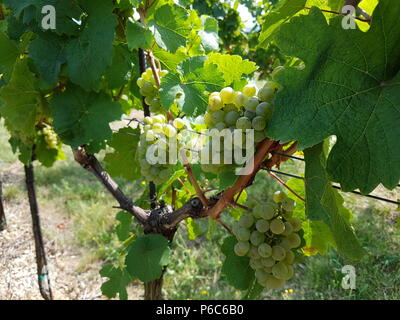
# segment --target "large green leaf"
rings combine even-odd
[[[0,107],[0,113],[6,120],[7,126],[10,130],[21,133],[27,136],[33,136],[35,131],[36,116],[41,99],[39,93],[36,89],[37,80],[34,75],[29,69],[28,64],[28,59],[18,60],[14,67],[10,82],[0,90],[0,98],[4,100],[5,104]]]
[[[12,40],[10,40],[4,32],[0,32],[0,73],[2,73],[5,80],[7,81],[10,79],[14,65],[20,53],[20,50],[16,42]]]
[[[218,71],[222,72],[225,82],[225,86],[231,85],[235,81],[239,81],[244,74],[249,75],[256,71],[258,68],[256,64],[246,59],[244,61],[241,56],[235,55],[224,54],[218,53],[209,54],[209,58],[205,65],[207,66],[211,64],[214,64],[218,66]]]
[[[100,271],[100,276],[109,278],[109,280],[103,283],[101,287],[102,294],[109,298],[114,298],[118,295],[121,300],[128,300],[128,294],[126,290],[126,287],[132,280],[126,269],[123,269],[115,267],[111,264],[106,264]]]
[[[203,26],[203,30],[198,31],[198,33],[199,37],[200,35],[202,48],[204,49],[205,53],[208,53],[214,51],[218,51],[219,47],[218,25],[218,21],[215,18],[207,16],[201,16],[201,21]]]
[[[110,96],[103,93],[87,92],[75,85],[70,85],[64,92],[55,94],[51,101],[51,105],[53,109],[54,126],[57,133],[65,144],[75,147],[90,143],[97,143],[111,138],[112,134],[109,123],[120,119],[122,112],[120,104],[112,101]]]
[[[87,90],[98,89],[98,84],[101,77],[105,72],[112,61],[114,34],[114,29],[117,23],[117,19],[112,12],[113,5],[111,0],[96,1],[88,0],[81,0],[80,3],[88,14],[88,17],[84,28],[79,37],[70,41],[67,46],[65,52],[68,63],[68,70],[71,81]]]
[[[75,22],[72,18],[79,20],[82,13],[82,11],[76,0],[17,0],[19,1],[11,0],[3,0],[4,3],[14,10],[14,12],[17,17],[23,14],[24,22],[27,23],[32,21],[36,22],[37,27],[41,27],[41,22],[44,15],[41,13],[43,6],[50,5],[54,7],[56,12],[56,29],[53,31],[59,34],[66,34],[71,35],[76,34],[79,28],[79,24]]]
[[[161,103],[165,109],[169,109],[176,100],[181,110],[188,115],[197,116],[204,113],[208,104],[208,97],[206,92],[220,91],[224,83],[221,73],[217,71],[217,66],[213,64],[204,65],[207,57],[203,56],[195,56],[187,59],[180,63],[176,73],[171,72],[165,76],[162,80],[160,91],[160,95]]]
[[[234,287],[239,290],[246,290],[250,288],[253,284],[254,278],[254,271],[249,264],[250,258],[246,257],[241,257],[237,256],[234,252],[234,247],[237,242],[236,237],[231,236],[226,238],[221,248],[222,253],[226,256],[225,260],[223,264],[221,272],[225,277],[228,283]]]
[[[131,75],[133,67],[132,54],[125,45],[122,44],[114,46],[113,51],[113,56],[112,63],[107,69],[105,76],[108,83],[108,88],[114,89],[121,88],[122,86],[127,84]]]
[[[306,210],[307,218],[311,220],[323,221],[330,229],[336,244],[338,252],[345,257],[357,260],[361,258],[365,252],[361,247],[348,221],[351,214],[343,205],[343,199],[339,194],[337,190],[333,189],[330,181],[326,172],[326,157],[322,142],[314,147],[304,150],[306,165],[305,171],[306,187]]]
[[[159,234],[150,234],[139,238],[128,247],[128,254],[126,258],[126,263],[127,269],[130,275],[144,282],[148,282],[157,279],[161,276],[164,266],[166,266],[169,260],[170,250],[168,240]]]
[[[153,37],[151,31],[147,28],[143,26],[144,25],[139,22],[132,22],[128,21],[126,27],[126,36],[127,42],[129,49],[136,49],[140,48],[144,50],[146,49],[150,49],[151,44],[153,40]]]
[[[133,180],[139,179],[141,177],[140,168],[136,154],[141,130],[129,128],[121,128],[118,132],[113,133],[112,140],[107,144],[115,150],[111,153],[107,153],[104,159],[106,165],[106,169],[111,176],[116,177],[122,177],[126,179]]]
[[[174,52],[180,47],[184,47],[187,41],[187,37],[191,31],[191,26],[188,12],[181,6],[174,4],[166,4],[157,9],[154,15],[154,20],[150,21],[149,25],[151,25],[155,40],[160,47],[167,51]]]
[[[49,85],[53,85],[57,82],[61,67],[66,61],[64,51],[66,43],[58,37],[48,33],[40,34],[40,37],[32,41],[29,47],[29,52],[30,58],[34,61],[37,68],[39,72],[43,79],[47,81]]]
[[[395,0],[386,0],[380,2],[373,16],[370,30],[365,33],[358,30],[344,30],[341,25],[342,18],[333,19],[329,26],[320,11],[314,8],[308,16],[294,17],[291,22],[281,27],[275,38],[278,45],[285,54],[298,57],[306,63],[303,71],[295,68],[284,70],[277,74],[277,79],[284,88],[277,96],[275,109],[268,130],[270,137],[283,141],[298,140],[302,148],[314,145],[331,135],[337,135],[337,141],[328,159],[328,171],[334,180],[340,182],[345,191],[358,188],[364,193],[369,193],[380,183],[391,189],[396,186],[400,178],[400,149],[397,144],[400,133],[400,31],[398,24],[400,8]]]

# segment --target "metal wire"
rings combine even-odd
[[[357,191],[350,191],[351,193],[366,197],[367,197],[382,201],[397,205],[400,205],[400,201],[397,201],[381,197],[374,195],[365,195]],[[275,170],[269,169],[265,169],[267,170],[274,173],[283,175],[298,179],[305,180],[305,178],[296,175],[283,172]],[[341,186],[333,185],[331,186],[336,189],[342,190]]]

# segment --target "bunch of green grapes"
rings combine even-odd
[[[164,115],[159,114],[151,117],[145,117],[144,122],[145,123],[140,138],[138,149],[138,154],[141,167],[141,173],[147,181],[152,181],[156,184],[161,184],[169,179],[173,173],[171,168],[175,165],[169,163],[169,150],[171,142],[175,144],[178,151],[183,148],[183,140],[182,131],[188,126],[182,119],[178,118],[175,119],[169,124]],[[166,156],[166,164],[161,164],[157,163],[153,164],[146,159],[146,154],[150,145],[156,149],[155,153],[161,152],[165,152]]]
[[[52,127],[48,126],[45,126],[41,131],[42,133],[48,149],[57,149],[59,144],[59,141],[57,135],[54,131]]]
[[[285,193],[278,192],[273,195],[273,201],[268,203],[258,204],[253,208],[251,213],[247,213],[241,216],[240,220],[234,226],[233,231],[238,241],[234,249],[235,253],[239,256],[246,256],[250,257],[250,266],[255,272],[256,279],[260,285],[272,289],[276,289],[282,287],[286,281],[293,277],[294,272],[293,267],[295,260],[295,253],[300,247],[302,240],[298,233],[301,229],[301,220],[293,217],[293,211],[295,207],[295,201],[287,197]]]
[[[266,132],[267,121],[272,117],[273,102],[278,85],[277,83],[270,81],[262,88],[257,92],[256,87],[248,84],[240,91],[235,91],[231,88],[227,87],[218,92],[214,92],[210,94],[208,108],[204,118],[204,122],[208,129],[216,129],[220,131],[227,128],[232,130],[237,129],[242,130],[242,136],[241,140],[233,136],[233,144],[232,148],[245,148],[248,141],[246,141],[246,129],[254,129],[254,144],[259,143],[267,137]],[[221,159],[221,163],[216,165],[202,165],[204,171],[216,171],[215,174],[223,170],[224,164]],[[221,153],[226,152],[232,152],[232,150],[223,150],[222,148]],[[221,144],[223,147],[223,140]]]
[[[137,81],[137,84],[140,89],[140,93],[145,99],[146,104],[148,105],[152,113],[157,113],[163,111],[160,103],[159,94],[159,89],[157,88],[155,79],[151,68],[148,68],[141,76]],[[160,79],[169,72],[166,70],[157,71]]]

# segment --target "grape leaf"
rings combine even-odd
[[[195,220],[191,218],[188,218],[184,221],[186,221],[187,229],[187,235],[189,240],[195,240],[201,233],[202,235],[202,231],[200,228],[198,224]]]
[[[218,66],[218,71],[222,72],[225,82],[225,86],[231,85],[235,81],[240,80],[243,74],[250,74],[256,71],[258,68],[256,64],[246,59],[244,61],[241,56],[235,55],[224,54],[218,53],[213,53],[209,55],[209,59],[206,61],[205,66],[210,66],[208,65],[214,64]]]
[[[304,154],[306,162],[305,174],[306,184],[306,210],[307,218],[311,220],[323,221],[329,227],[331,231],[337,247],[338,253],[348,258],[356,260],[361,259],[365,252],[360,245],[348,221],[350,216],[349,211],[343,207],[343,199],[339,194],[337,190],[333,189],[330,181],[326,172],[326,157],[323,148],[323,142],[313,147],[304,150]]]
[[[8,81],[10,79],[14,65],[20,53],[20,49],[15,41],[9,39],[5,33],[0,32],[0,73],[2,73],[5,80]]]
[[[187,58],[187,55],[183,52],[179,50],[173,54],[160,48],[157,46],[153,49],[153,53],[155,57],[159,60],[164,68],[171,71],[175,71],[177,67],[181,62]]]
[[[163,49],[174,53],[180,46],[184,47],[187,41],[187,37],[191,31],[191,26],[188,12],[181,6],[174,4],[170,5],[166,4],[156,10],[154,16],[154,20],[150,21],[149,24],[154,35],[156,43]]]
[[[56,84],[61,68],[62,64],[66,63],[66,58],[64,52],[65,46],[65,42],[58,37],[48,33],[43,33],[36,39],[32,41],[29,47],[29,52],[30,58],[34,61],[37,68],[42,78],[46,81],[52,86]]]
[[[0,89],[0,98],[4,100],[5,104],[0,107],[0,113],[6,120],[7,126],[10,130],[22,133],[27,136],[33,136],[35,132],[35,127],[37,111],[40,104],[41,98],[39,93],[36,89],[37,80],[34,75],[29,69],[27,59],[25,59],[16,61],[10,82],[7,85]]]
[[[104,93],[87,92],[75,85],[69,85],[64,92],[55,94],[50,103],[53,109],[54,126],[57,133],[65,144],[75,147],[90,143],[98,143],[111,138],[112,132],[109,126],[110,122],[120,119],[122,112],[120,104],[112,101],[110,97]]]
[[[29,23],[35,20],[36,28],[41,26],[42,19],[45,15],[41,13],[42,8],[47,5],[50,5],[54,7],[56,12],[56,30],[49,29],[59,34],[63,34],[72,35],[76,34],[79,28],[79,24],[75,22],[72,18],[78,20],[83,12],[75,0],[21,0],[17,1],[13,0],[3,0],[4,3],[14,10],[14,13],[16,17],[23,15],[24,23]]]
[[[112,63],[107,69],[105,76],[108,83],[108,87],[112,89],[120,88],[128,83],[133,67],[132,62],[132,54],[125,45],[119,44],[121,45],[114,46],[113,50],[113,54]]]
[[[325,222],[316,220],[308,220],[306,216],[305,205],[304,201],[301,200],[292,193],[288,193],[288,197],[296,201],[296,205],[293,216],[302,220],[302,228],[304,232],[303,237],[305,241],[305,246],[301,249],[305,255],[326,254],[329,246],[336,248],[336,245],[330,229]],[[299,195],[305,199],[305,190],[304,180],[298,179],[292,179],[287,182],[287,185]]]
[[[99,273],[103,277],[109,278],[109,280],[103,283],[101,287],[102,294],[109,298],[115,298],[118,293],[121,300],[128,300],[128,294],[126,290],[126,287],[132,280],[125,268],[123,269],[114,267],[112,264],[107,264],[101,269]]]
[[[153,39],[152,32],[142,24],[138,22],[133,22],[128,21],[126,27],[126,37],[128,46],[130,50],[140,48],[144,50],[146,49],[150,49],[151,44]]]
[[[201,21],[203,25],[203,30],[198,31],[198,35],[199,35],[201,39],[201,43],[205,53],[208,53],[212,51],[218,51],[219,49],[218,23],[218,22],[215,18],[207,16],[201,16]]]
[[[180,63],[176,73],[170,72],[162,79],[160,90],[160,97],[161,103],[164,108],[169,109],[176,100],[181,110],[188,115],[197,116],[204,113],[208,104],[208,98],[204,91],[212,92],[221,90],[224,83],[221,73],[217,69],[216,65],[212,64],[204,65],[207,57],[203,56],[195,56],[187,59]]]
[[[241,257],[237,256],[234,252],[234,247],[237,242],[236,237],[230,236],[224,240],[224,242],[221,247],[221,251],[226,257],[221,270],[222,273],[225,277],[228,283],[234,287],[239,290],[245,290],[249,289],[253,285],[254,277],[255,279],[254,273],[249,264],[250,259],[247,257]]]
[[[129,213],[125,211],[119,211],[116,216],[116,220],[120,222],[119,223],[115,228],[117,236],[120,242],[121,241],[125,241],[129,236],[129,234],[133,218],[132,214]]]
[[[400,30],[397,26],[400,8],[394,0],[381,1],[375,11],[369,31],[365,33],[358,30],[344,30],[341,26],[341,18],[332,19],[329,26],[320,11],[314,8],[308,16],[294,17],[291,22],[281,27],[275,38],[277,44],[285,54],[298,57],[306,63],[303,71],[294,68],[281,71],[275,76],[284,89],[277,94],[276,107],[268,127],[269,137],[283,141],[298,140],[301,148],[312,146],[331,135],[337,135],[337,141],[330,154],[328,161],[328,171],[334,181],[338,181],[346,192],[358,188],[364,193],[369,193],[380,183],[390,189],[395,188],[400,178],[400,148],[398,148],[398,139],[400,132]]]
[[[32,150],[33,144],[31,143],[24,143],[19,139],[15,137],[11,136],[9,140],[13,153],[18,155],[18,158],[20,162],[26,165],[30,165],[28,164],[31,163],[32,157]]]
[[[168,240],[159,234],[149,234],[139,238],[128,247],[128,253],[126,257],[126,263],[127,269],[130,275],[144,282],[148,282],[157,279],[161,276],[163,268],[169,262],[170,250]]]
[[[114,149],[114,152],[106,154],[104,160],[106,164],[106,169],[111,176],[116,177],[120,177],[131,180],[135,180],[141,178],[140,170],[140,166],[138,162],[136,154],[141,130],[128,127],[120,129],[118,132],[113,133],[112,140],[107,144]]]
[[[308,13],[306,8],[309,8],[315,6],[321,9],[339,12],[344,4],[344,0],[284,0],[271,12],[267,14],[262,25],[262,30],[260,34],[259,39],[260,46],[266,46],[272,38],[275,32],[277,32],[282,25],[290,20],[294,16],[302,13],[304,14]],[[325,13],[323,14],[329,17],[333,16],[332,13],[323,12]]]
[[[114,34],[114,29],[117,23],[116,17],[112,13],[113,6],[111,0],[105,0],[100,2],[88,0],[81,0],[80,3],[88,14],[88,17],[84,28],[79,37],[70,41],[66,47],[65,53],[68,63],[68,70],[71,81],[87,90],[94,89],[98,89],[99,80],[105,72],[112,61]]]

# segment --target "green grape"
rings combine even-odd
[[[289,211],[290,212],[294,210],[296,205],[296,203],[293,199],[289,198],[287,198],[282,201],[282,207],[285,211]]]
[[[176,136],[177,132],[177,130],[172,125],[168,124],[163,127],[163,132],[167,137],[171,138],[175,136]]]
[[[275,203],[279,203],[283,202],[283,200],[287,197],[285,193],[281,191],[278,191],[273,194],[273,200]]]
[[[297,233],[293,233],[287,236],[287,240],[290,242],[291,246],[291,248],[295,248],[299,247],[301,243],[301,239],[299,235]]]
[[[290,211],[286,211],[282,210],[284,211],[280,214],[287,220],[289,219],[292,218],[293,214],[294,213]]]
[[[249,84],[245,86],[244,87],[242,91],[245,95],[249,97],[253,97],[256,93],[256,89],[255,86],[249,85]]]
[[[273,100],[275,91],[274,89],[268,87],[264,87],[260,89],[258,93],[258,99],[264,102],[270,102]]]
[[[166,120],[165,116],[161,115],[157,115],[152,117],[154,125],[156,123],[165,123],[166,121]]]
[[[261,219],[256,222],[256,227],[257,231],[262,232],[260,233],[264,233],[268,231],[269,229],[269,222],[267,220]]]
[[[251,246],[251,247],[248,254],[251,258],[258,259],[260,259],[261,258],[258,252],[258,247],[256,246]]]
[[[147,97],[154,96],[155,92],[155,88],[152,83],[148,82],[144,82],[144,83],[141,89],[140,90],[142,95]]]
[[[275,214],[275,208],[269,204],[268,203],[266,204],[259,204],[253,208],[253,215],[259,218],[264,218],[262,219],[268,220],[272,219]]]
[[[253,270],[262,269],[263,266],[262,265],[260,259],[251,258],[250,261],[249,266],[250,264],[250,266]]]
[[[221,110],[217,110],[219,111],[216,111],[212,113],[211,114],[211,118],[214,124],[215,123],[223,122],[225,117],[225,112]]]
[[[267,258],[271,256],[272,254],[272,249],[270,245],[266,243],[261,243],[258,247],[258,251],[259,255],[263,258]]]
[[[236,234],[235,234],[238,240],[243,241],[249,241],[250,239],[250,230],[242,227],[238,229]]]
[[[248,228],[252,227],[253,223],[254,223],[254,219],[252,215],[250,214],[243,214],[240,219],[239,221],[239,225],[244,228]]]
[[[265,258],[261,258],[261,262],[264,267],[264,268],[268,268],[272,267],[275,263],[275,261],[272,257],[269,257]]]
[[[256,109],[259,103],[258,99],[254,97],[249,99],[248,99],[244,105],[245,109],[249,111],[256,112]]]
[[[288,280],[292,278],[294,275],[294,269],[292,265],[287,265],[288,272],[287,277],[283,280]]]
[[[249,98],[248,96],[242,93],[238,93],[235,97],[233,103],[239,108],[245,105],[245,104]]]
[[[214,127],[214,128],[219,130],[220,131],[226,128],[226,126],[224,122],[218,122],[220,123],[216,123]]]
[[[154,131],[152,130],[148,130],[146,133],[146,141],[151,142],[156,140],[156,136]]]
[[[251,129],[251,122],[248,118],[244,117],[242,117],[238,119],[236,123],[236,128],[242,130]]]
[[[213,122],[212,118],[211,113],[207,112],[204,116],[204,122],[207,127],[212,127],[214,122]]]
[[[153,131],[156,133],[162,133],[163,131],[163,125],[160,123],[154,123],[153,127]]]
[[[257,231],[253,231],[250,236],[250,243],[251,241],[252,245],[257,246],[264,242],[265,238],[265,235]]]
[[[140,88],[142,88],[145,82],[145,80],[143,78],[139,77],[136,82],[137,86]]]
[[[283,248],[287,251],[288,251],[292,248],[291,246],[291,242],[286,238],[284,238],[281,242],[280,240],[279,246],[281,246]]]
[[[211,96],[209,99],[209,109],[212,111],[216,111],[222,109],[223,105],[223,103],[221,97],[217,96]]]
[[[268,273],[261,269],[257,269],[255,273],[255,275],[256,279],[260,282],[260,284],[266,281]]]
[[[220,92],[220,96],[224,104],[228,104],[233,103],[233,102],[235,98],[235,91],[230,87],[225,87],[227,88],[223,88]]]
[[[272,258],[277,261],[281,261],[285,258],[286,254],[286,252],[284,248],[278,245],[276,245],[272,247]]]
[[[148,125],[152,125],[153,123],[153,119],[151,117],[147,116],[144,118],[144,123]]]
[[[256,111],[257,116],[260,116],[264,118],[265,119],[270,119],[272,116],[273,107],[268,103],[266,102],[262,102],[257,106]]]
[[[248,242],[239,241],[234,247],[234,251],[236,255],[241,256],[245,256],[248,252],[250,249],[250,243]]]
[[[247,119],[251,120],[256,117],[256,113],[248,110],[247,109],[244,113],[244,117],[249,118]]]
[[[289,218],[288,221],[289,222],[291,223],[293,227],[293,231],[296,232],[300,231],[301,229],[301,225],[302,223],[300,219],[296,218]]]
[[[276,90],[277,88],[278,90],[280,86],[277,82],[273,81],[267,81],[265,85],[263,86],[266,87]]]
[[[284,229],[285,229],[283,233],[281,234],[285,236],[286,236],[292,233],[293,231],[293,227],[291,223],[287,221],[285,222],[284,223]]]
[[[238,120],[240,116],[238,112],[236,111],[230,111],[226,113],[224,121],[228,126],[235,125],[237,120]]]
[[[273,276],[277,278],[277,279],[286,280],[286,279],[288,275],[288,269],[286,265],[284,263],[280,262],[279,262],[272,267],[272,272]]]
[[[272,232],[273,233],[278,235],[283,233],[285,230],[285,226],[282,220],[278,219],[275,219],[270,222],[270,229]]]
[[[231,111],[235,111],[238,112],[239,108],[236,107],[235,104],[226,104],[223,108],[223,110],[227,113]]]
[[[266,135],[264,131],[254,131],[254,141],[257,143],[263,141],[266,137]]]
[[[295,259],[295,254],[290,250],[289,249],[286,253],[286,256],[284,260],[282,261],[286,264],[293,264]]]
[[[260,131],[266,128],[266,123],[265,119],[260,116],[256,116],[252,121],[252,127],[256,130]]]
[[[275,277],[271,275],[268,275],[267,280],[266,278],[265,286],[270,289],[278,289],[282,287],[286,281],[278,279]]]
[[[184,128],[185,127],[185,123],[182,119],[178,118],[177,118],[173,120],[173,124],[175,128],[179,130]]]
[[[164,169],[160,171],[159,176],[161,178],[161,182],[162,181],[168,180],[171,175],[171,173],[169,169]]]

